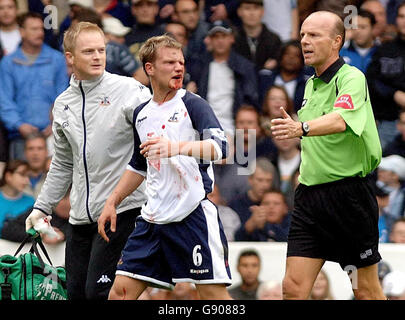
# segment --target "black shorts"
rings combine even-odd
[[[65,259],[68,300],[107,300],[109,292],[113,283],[115,276],[116,266],[125,244],[129,236],[135,228],[135,219],[140,213],[140,207],[121,212],[117,216],[116,232],[111,232],[109,228],[111,223],[106,223],[106,233],[110,240],[108,243],[98,234],[98,226],[96,222],[90,224],[76,225],[69,224],[70,231],[67,235],[65,253]]]
[[[378,206],[372,186],[372,181],[370,177],[362,178],[346,178],[338,181],[312,186],[299,185],[296,190],[294,207],[288,239],[287,257],[292,256],[297,256],[323,259],[339,263],[342,269],[351,266],[358,268],[365,267],[376,263],[382,259],[378,251],[379,236],[378,227]]]

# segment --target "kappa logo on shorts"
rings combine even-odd
[[[106,283],[111,282],[111,279],[106,275],[102,275],[101,278],[96,282],[99,283]]]
[[[351,96],[347,94],[340,96],[336,102],[335,101],[334,107],[336,107],[346,109],[354,109],[354,107]]]

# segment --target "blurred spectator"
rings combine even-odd
[[[259,276],[261,268],[261,260],[259,255],[257,251],[252,249],[246,249],[239,254],[237,266],[237,270],[240,275],[241,279],[241,283],[233,288],[229,289],[229,293],[233,299],[238,300],[256,300],[257,290],[260,284]]]
[[[239,4],[239,0],[205,0],[204,11],[205,19],[212,23],[216,21],[227,20],[231,20],[234,24],[238,24],[239,21],[236,14],[237,8]]]
[[[252,206],[259,206],[263,198],[264,194],[272,189],[274,179],[276,175],[276,170],[274,166],[268,159],[264,158],[258,158],[255,163],[255,169],[254,173],[249,176],[248,181],[250,188],[248,191],[242,194],[235,194],[233,200],[229,202],[229,207],[233,209],[239,216],[243,226],[252,214],[251,209]]]
[[[399,271],[392,271],[385,276],[383,280],[383,285],[382,285],[384,293],[389,300],[405,300],[405,275],[403,272]]]
[[[32,209],[35,201],[33,197],[22,192],[29,183],[28,174],[28,164],[22,160],[13,160],[8,162],[5,168],[3,177],[0,182],[0,237],[2,237],[2,230],[4,223],[7,219],[14,218]]]
[[[271,128],[271,120],[282,117],[282,114],[280,110],[282,106],[285,110],[292,118],[297,119],[292,100],[290,99],[286,90],[283,86],[273,85],[265,92],[262,108],[262,114],[260,118],[260,124],[266,136],[272,137]]]
[[[388,212],[387,213],[389,202],[389,192],[385,188],[381,188],[376,185],[375,188],[375,192],[379,210],[378,228],[379,230],[379,243],[385,243],[389,242],[389,236],[392,220]]]
[[[345,14],[344,10],[345,6],[352,4],[356,4],[356,0],[298,0],[298,4],[299,20],[300,20],[299,25],[301,25],[304,20],[312,13],[316,11],[320,11],[324,10],[333,12],[338,15],[343,19]]]
[[[299,18],[297,4],[297,0],[286,0],[282,1],[276,0],[263,0],[264,6],[264,12],[263,21],[268,29],[276,33],[280,38],[282,42],[294,39],[299,39]]]
[[[47,166],[48,162],[48,153],[46,140],[44,136],[39,132],[35,132],[27,136],[25,140],[25,158],[28,164],[28,175],[30,183],[24,190],[24,192],[32,196],[36,199],[41,189],[46,177],[48,170]]]
[[[176,40],[182,44],[184,57],[185,56],[187,52],[188,36],[188,31],[184,24],[180,22],[170,22],[165,25],[165,32],[173,36]]]
[[[301,162],[300,142],[300,138],[293,138],[291,139],[280,140],[278,139],[274,139],[274,143],[278,151],[274,164],[278,170],[280,179],[280,188],[281,192],[285,195],[287,199],[291,199],[287,202],[290,209],[293,205],[292,197],[293,199],[293,195],[287,193],[294,188],[291,184],[293,175],[299,167]]]
[[[321,269],[315,281],[310,295],[309,300],[334,300],[330,288],[330,282],[328,277],[326,273],[323,269]]]
[[[1,42],[0,43],[0,61],[4,55],[4,51],[2,47]]]
[[[41,131],[47,137],[52,133],[49,112],[55,99],[68,85],[68,75],[64,56],[59,52],[49,47],[43,43],[44,35],[42,16],[36,13],[27,13],[20,17],[19,22],[22,39],[22,44],[14,53],[3,58],[0,64],[0,115],[7,130],[10,144],[10,159],[23,158],[24,146],[24,138],[34,132]]]
[[[383,260],[380,260],[380,262],[378,262],[378,277],[381,284],[382,286],[382,282],[385,276],[392,271],[391,268],[388,263]]]
[[[288,210],[288,207],[285,196],[279,191],[268,191],[263,196],[260,206],[252,206],[251,208],[252,214],[246,222],[235,234],[235,241],[269,241],[286,242],[287,240],[291,217]]]
[[[2,122],[0,120],[0,181],[3,176],[3,172],[7,161],[8,159],[8,144],[7,135],[6,131]]]
[[[29,0],[28,3],[28,10],[23,13],[30,12],[35,12],[41,15],[43,20],[43,21],[47,21],[48,13],[48,11],[44,8],[48,5],[52,5],[52,0]],[[53,27],[48,27],[44,29],[44,43],[45,43],[52,48],[58,50],[58,41],[57,37],[55,33],[56,29],[52,26]],[[18,6],[17,7],[19,10]]]
[[[383,188],[389,192],[389,202],[387,210],[387,213],[391,220],[395,220],[399,218],[404,216],[405,196],[405,188],[402,184],[405,180],[405,158],[397,155],[392,155],[387,157],[383,157],[378,167],[377,176],[378,174],[377,186]]]
[[[124,26],[130,27],[133,25],[134,21],[129,5],[126,1],[112,0],[94,0],[94,7],[95,11],[99,13],[103,18],[110,16],[114,17],[118,19],[122,22]]]
[[[159,5],[159,13],[158,17],[159,23],[167,23],[171,21],[171,17],[174,12],[174,6],[175,0],[160,0],[158,1]]]
[[[58,41],[60,48],[61,46],[61,51],[63,51],[62,45],[63,41],[63,37],[65,32],[70,26],[72,22],[73,17],[79,13],[83,8],[92,9],[94,6],[94,1],[92,0],[68,0],[69,7],[70,9],[67,15],[62,22],[59,27],[59,37]]]
[[[271,159],[275,158],[277,151],[275,146],[270,138],[264,135],[259,124],[259,116],[258,112],[253,106],[247,105],[242,105],[237,112],[235,121],[236,129],[233,146],[233,155],[231,152],[226,165],[215,165],[214,170],[217,183],[223,197],[227,204],[231,202],[235,197],[248,191],[249,187],[248,178],[251,173],[252,167],[255,163],[257,158],[264,157]],[[274,181],[278,188],[278,179],[275,178]]]
[[[276,67],[281,45],[281,40],[276,34],[268,30],[266,26],[262,21],[264,13],[263,0],[241,0],[237,12],[242,22],[242,26],[237,29],[233,48],[238,53],[255,64],[256,70],[267,69],[272,69]]]
[[[393,141],[387,144],[383,150],[383,157],[396,154],[405,158],[405,110],[401,109],[400,111],[399,109],[399,118],[397,122],[396,123],[396,127],[399,134],[396,135]]]
[[[395,221],[392,227],[390,234],[390,242],[393,243],[405,243],[405,218],[403,217]]]
[[[238,230],[241,225],[239,215],[235,211],[228,207],[223,199],[219,190],[218,186],[215,184],[212,192],[206,197],[217,206],[220,220],[221,220],[223,226],[224,232],[228,241],[234,241],[234,237],[236,230]]]
[[[131,9],[132,14],[135,18],[136,22],[132,27],[132,30],[125,37],[125,42],[133,56],[138,60],[138,53],[140,48],[145,41],[152,36],[156,36],[164,34],[164,30],[163,26],[157,23],[157,18],[159,11],[158,0],[131,0]]]
[[[17,21],[17,6],[15,0],[0,0],[0,45],[3,51],[3,55],[7,55],[13,53],[17,48],[21,41],[21,37]]]
[[[113,17],[107,17],[102,20],[104,33],[107,41],[106,48],[106,70],[111,73],[117,74],[134,78],[142,83],[147,85],[149,82],[144,73],[140,63],[133,57],[125,43],[125,35],[129,33],[131,29],[122,25],[122,23],[117,19]]]
[[[232,29],[230,25],[224,21],[217,21],[210,30],[208,34],[212,48],[212,52],[207,54],[205,58],[191,71],[191,80],[196,82],[197,92],[200,96],[208,101],[223,128],[228,135],[233,135],[235,128],[234,120],[237,111],[243,103],[251,104],[258,107],[257,90],[257,84],[254,64],[235,52],[232,48],[234,41],[234,37]]]
[[[352,32],[352,40],[350,40],[349,46],[341,49],[340,54],[345,60],[345,62],[356,67],[365,73],[375,51],[376,47],[374,40],[373,29],[376,23],[374,16],[371,12],[362,9],[358,11],[358,15],[353,18],[353,23],[357,24],[357,28],[354,28]]]
[[[377,0],[367,0],[365,1],[364,1],[360,8],[366,10],[370,12],[374,15],[376,22],[373,29],[373,34],[378,44],[379,43],[383,42],[382,39],[383,36],[386,31],[387,25],[387,15],[386,10],[381,1]]]
[[[259,286],[257,290],[257,300],[281,300],[283,299],[282,294],[282,288],[281,283],[273,280],[269,280],[269,281],[262,282]]]
[[[71,26],[80,22],[90,22],[95,24],[101,28],[103,27],[101,14],[99,14],[94,10],[90,8],[82,8],[82,9],[78,11],[73,14],[72,19]]]
[[[275,85],[282,86],[286,89],[288,96],[293,102],[294,108],[296,113],[301,108],[304,92],[305,84],[311,72],[312,74],[312,69],[305,67],[301,47],[300,41],[296,40],[292,40],[283,44],[280,51],[280,55],[278,63],[278,67],[272,70],[261,70],[259,73],[259,100],[262,105],[264,97],[269,88]]]
[[[398,30],[398,36],[395,40],[384,43],[378,47],[367,70],[367,77],[374,114],[376,121],[383,150],[387,144],[395,139],[397,134],[396,127],[396,121],[398,118],[398,110],[405,107],[405,72],[404,68],[405,46],[405,2],[399,6],[396,23]]]
[[[206,46],[205,48],[204,39],[209,31],[210,25],[205,20],[200,19],[200,15],[198,5],[195,0],[176,0],[174,7],[174,11],[172,16],[172,20],[182,23],[186,27],[189,34],[187,46],[185,52],[186,68],[190,68],[193,63],[200,63],[200,58],[205,52]]]

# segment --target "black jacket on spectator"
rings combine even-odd
[[[384,149],[382,155],[384,157],[391,155],[397,155],[401,156],[405,158],[405,142],[402,138],[402,134],[398,134],[393,141],[387,144]]]
[[[366,72],[372,106],[376,120],[385,120],[392,121],[398,119],[398,112],[400,107],[394,102],[393,97],[394,93],[398,90],[405,91],[405,41],[397,37],[395,40],[384,43],[378,47]]]
[[[4,55],[4,53],[3,49],[1,45],[1,41],[0,44],[0,61]]]
[[[260,110],[258,103],[258,95],[257,78],[254,66],[254,64],[232,50],[227,63],[230,69],[234,72],[235,78],[235,86],[233,110],[235,116],[236,112],[240,106],[244,103],[250,104]],[[191,80],[196,82],[198,90],[197,92],[202,98],[207,99],[208,90],[209,72],[210,63],[213,61],[213,57],[209,52],[198,64],[194,63],[190,71]]]
[[[136,58],[138,57],[138,53],[141,47],[150,37],[164,35],[165,31],[163,26],[159,24],[150,25],[140,24],[135,24],[130,32],[125,37],[125,43],[126,45],[134,56]]]
[[[243,224],[240,229],[235,232],[235,241],[255,241],[259,242],[266,241],[287,242],[291,218],[291,214],[287,214],[283,220],[280,224],[274,224],[267,222],[266,223],[263,229],[255,229],[252,233],[248,234]]]
[[[0,120],[0,162],[7,162],[8,160],[8,145],[7,132],[5,128],[3,123]]]
[[[255,64],[257,70],[263,69],[265,62],[269,59],[273,59],[277,60],[279,56],[281,45],[281,41],[279,37],[274,33],[268,30],[266,26],[262,24],[263,28],[262,31],[257,39],[256,54],[252,55],[245,30],[241,27],[238,28],[235,38],[234,48],[236,52],[243,56],[247,59],[251,61]]]

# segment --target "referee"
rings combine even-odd
[[[345,29],[342,20],[333,12],[319,11],[311,14],[303,23],[301,29],[301,41],[305,64],[315,67],[315,75],[307,80],[302,107],[298,113],[300,122],[292,120],[282,108],[283,118],[272,120],[272,131],[275,139],[287,139],[301,136],[302,157],[299,180],[300,184],[295,192],[295,205],[288,240],[286,271],[283,283],[283,299],[307,299],[317,276],[326,260],[339,263],[343,270],[350,270],[353,292],[356,299],[385,299],[377,276],[377,264],[381,259],[378,249],[378,207],[369,175],[378,165],[381,159],[381,148],[370,101],[365,75],[356,68],[348,65],[339,56],[339,52],[344,42]]]

